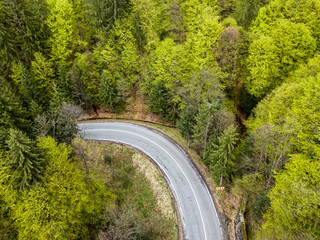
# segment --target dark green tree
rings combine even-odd
[[[236,129],[233,124],[227,129],[225,130],[222,136],[218,138],[220,143],[216,144],[212,144],[214,149],[209,156],[210,168],[214,173],[215,177],[220,177],[220,186],[222,185],[224,178],[229,179],[230,179],[233,169],[235,157],[235,153],[234,150],[235,144],[238,138],[237,135],[238,135]]]
[[[96,36],[99,38],[104,38],[109,30],[111,29],[115,22],[117,20],[121,18],[130,11],[131,6],[130,1],[126,0],[90,0],[85,2],[88,10],[87,14],[88,14],[90,21],[94,28],[96,32]]]
[[[117,88],[116,84],[113,79],[108,76],[108,72],[105,70],[104,70],[101,76],[100,90],[100,94],[102,101],[102,105],[105,107],[111,107],[113,110],[114,112],[114,106],[121,101],[121,98],[118,97],[117,92]]]
[[[0,78],[0,86],[1,90],[0,97],[0,148],[4,148],[4,140],[7,134],[8,129],[13,128],[17,128],[26,130],[30,127],[30,123],[28,119],[29,115],[26,110],[23,106],[23,103],[15,93],[9,83],[8,83],[2,78]]]
[[[187,139],[188,143],[188,148],[189,148],[192,137],[194,120],[195,112],[195,110],[191,107],[188,106],[182,110],[180,114],[180,118],[178,120],[176,125],[178,129],[179,129],[182,136]]]
[[[234,16],[238,23],[240,25],[247,29],[251,24],[253,20],[257,17],[260,8],[270,1],[271,0],[238,0],[240,1],[236,1],[235,11],[234,12]]]
[[[213,122],[214,118],[213,114],[220,109],[220,104],[216,104],[204,103],[202,104],[201,104],[198,112],[196,116],[195,117],[195,124],[193,130],[193,134],[192,136],[194,145],[198,151],[199,152],[206,151],[208,146],[210,145],[209,142],[209,138],[213,130],[213,126],[214,124]]]
[[[62,95],[65,101],[72,101],[74,98],[74,87],[71,81],[70,71],[68,71],[68,68],[64,65],[59,63],[57,73],[57,77],[55,80],[57,89]]]

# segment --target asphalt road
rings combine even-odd
[[[106,122],[98,123],[88,123],[78,124],[82,135],[85,139],[104,140],[128,145],[142,152],[152,159],[159,167],[163,171],[178,205],[185,239],[194,240],[204,240],[223,239],[222,231],[220,225],[219,219],[213,201],[206,185],[201,176],[190,160],[185,152],[176,144],[158,132],[141,126],[127,123],[115,122]]]

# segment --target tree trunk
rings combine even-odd
[[[222,173],[220,180],[220,186],[222,186],[223,180],[223,175]]]

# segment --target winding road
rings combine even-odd
[[[190,240],[218,240],[223,239],[222,231],[219,220],[218,215],[209,191],[204,181],[198,171],[193,164],[186,153],[181,149],[179,145],[175,143],[171,140],[158,132],[152,129],[133,124],[120,122],[95,122],[93,123],[86,123],[78,124],[82,136],[86,139],[111,141],[112,142],[126,144],[142,152],[153,160],[163,172],[177,203],[183,229],[184,238]]]

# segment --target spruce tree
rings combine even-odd
[[[117,90],[115,81],[111,81],[114,80],[108,76],[108,72],[105,70],[104,70],[101,76],[100,90],[100,94],[102,101],[103,106],[106,107],[112,107],[112,108],[114,112],[114,105],[118,103],[120,100],[118,96],[117,95]]]
[[[8,163],[17,175],[18,173],[19,189],[22,190],[28,188],[34,183],[39,181],[42,176],[43,165],[43,161],[34,143],[23,133],[20,130],[10,129],[9,134],[7,141],[6,141],[10,158]]]
[[[222,136],[217,139],[219,139],[219,143],[217,145],[213,144],[213,146],[215,150],[210,153],[209,159],[210,163],[210,167],[216,175],[216,176],[220,176],[220,185],[222,185],[224,177],[225,178],[230,178],[234,164],[235,155],[234,152],[234,147],[237,140],[237,134],[236,129],[233,124],[227,129],[225,130]]]
[[[179,130],[180,130],[182,136],[187,139],[188,143],[188,147],[190,146],[191,138],[192,138],[192,134],[194,119],[195,111],[190,107],[186,107],[186,108],[182,110],[179,120],[178,120],[176,125]]]
[[[196,123],[194,127],[193,134],[193,138],[194,144],[196,148],[199,152],[202,151],[206,151],[208,144],[211,131],[212,133],[213,121],[213,115],[218,109],[219,111],[220,105],[218,104],[204,103],[200,105],[199,111],[195,118]]]

